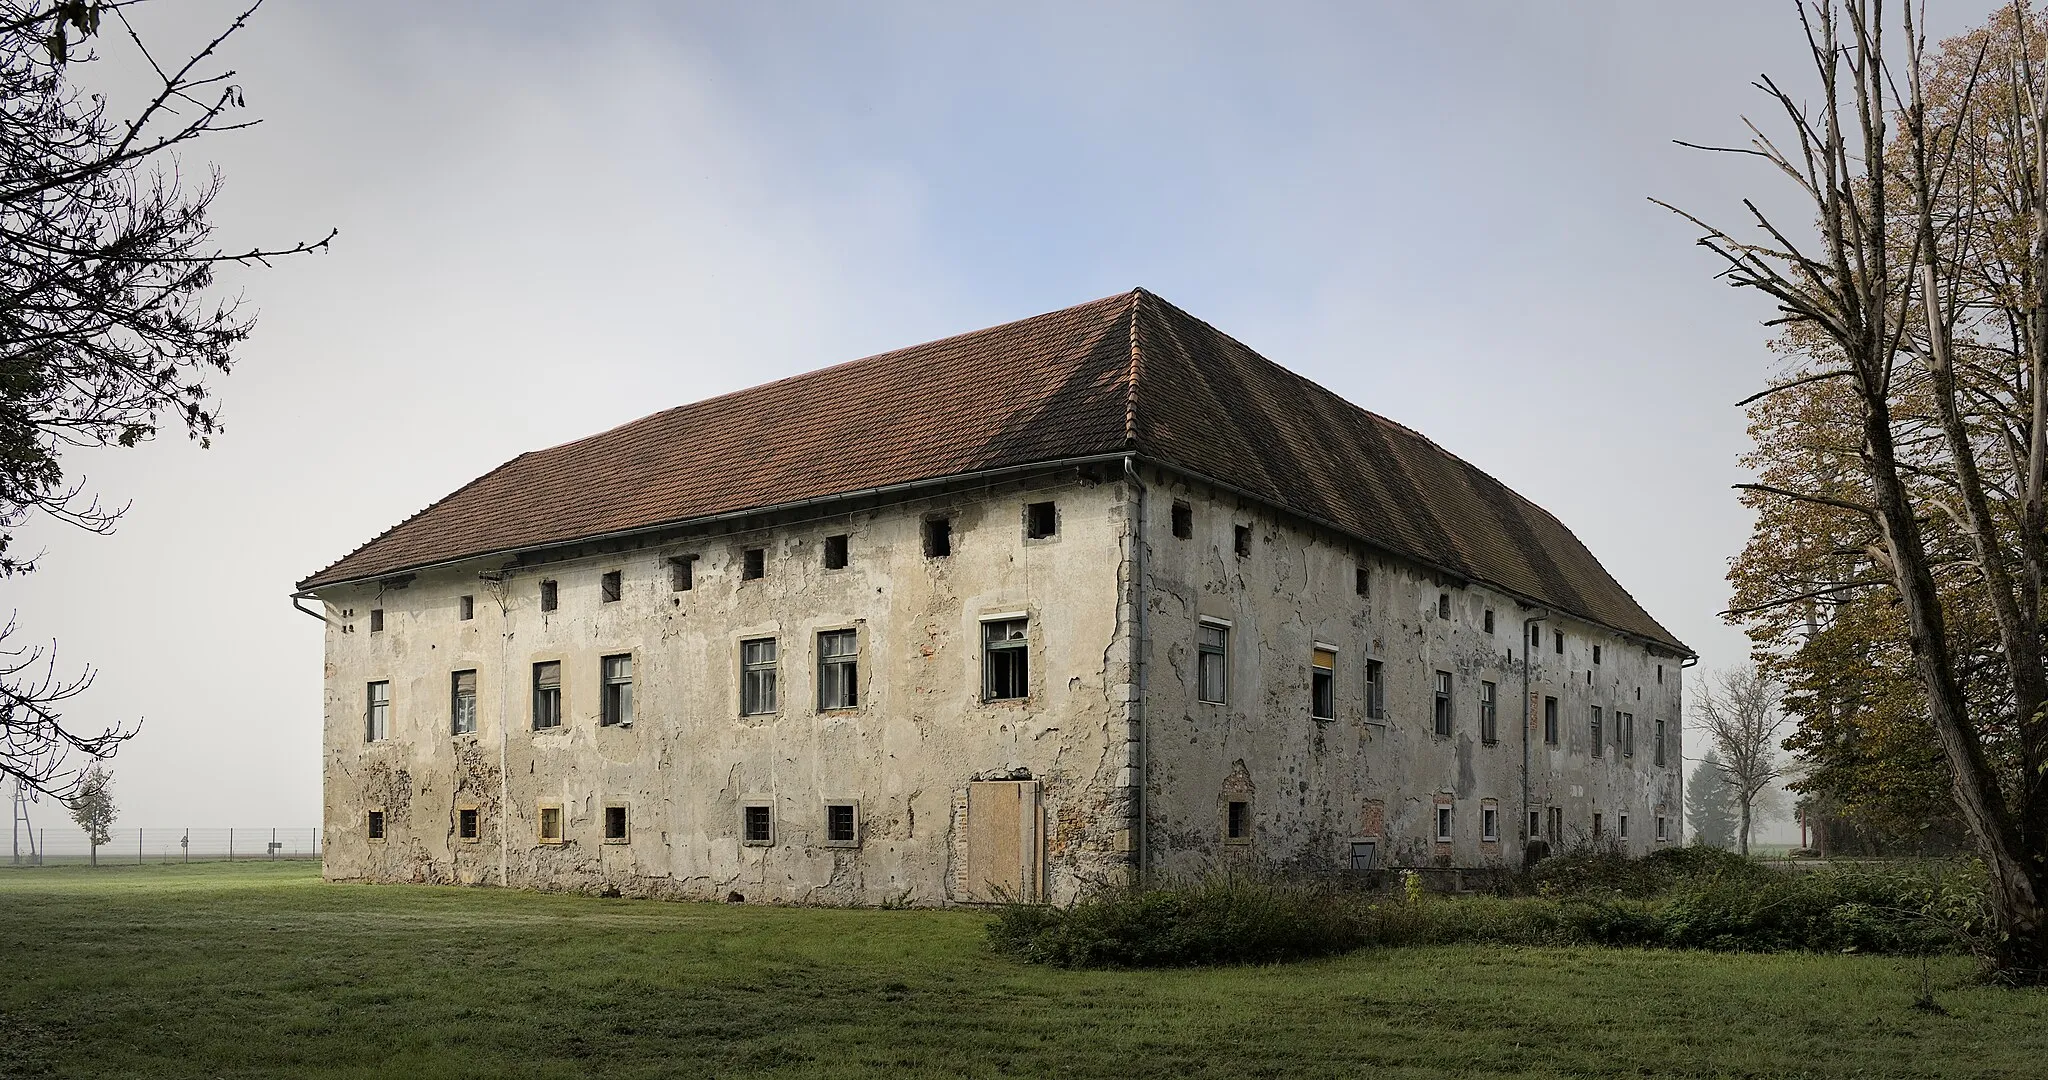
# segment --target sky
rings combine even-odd
[[[1741,662],[1748,641],[1718,617],[1749,523],[1732,490],[1747,443],[1739,401],[1771,372],[1762,300],[1719,284],[1695,229],[1649,199],[1733,222],[1746,196],[1785,207],[1783,184],[1749,161],[1676,147],[1672,141],[1739,142],[1743,114],[1765,115],[1757,74],[1810,82],[1789,0],[1696,4],[1344,3],[786,4],[273,3],[223,47],[257,127],[194,144],[180,164],[225,177],[213,214],[225,249],[338,235],[329,252],[222,276],[259,319],[219,397],[228,429],[206,450],[174,434],[139,449],[71,453],[65,465],[128,513],[113,537],[32,522],[19,543],[46,552],[39,573],[4,585],[25,639],[56,640],[61,670],[97,669],[67,718],[79,726],[144,721],[113,763],[123,827],[311,826],[320,814],[321,624],[291,609],[292,584],[503,460],[671,406],[857,357],[1145,287],[1357,404],[1419,430],[1556,514],[1708,668]],[[174,0],[140,11],[137,24],[158,54],[198,47],[234,15],[211,0]],[[119,41],[86,76],[120,99],[136,87]],[[1951,34],[1985,17],[1990,4],[1944,3],[1933,28]]]

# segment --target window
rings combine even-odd
[[[622,571],[611,571],[603,574],[601,578],[601,603],[614,603],[620,601],[622,593]]]
[[[1223,704],[1227,702],[1227,663],[1229,628],[1223,624],[1204,622],[1198,627],[1198,699],[1203,702]]]
[[[826,844],[840,846],[853,846],[857,844],[857,823],[856,806],[852,803],[831,803],[826,805]]]
[[[1247,557],[1251,554],[1252,538],[1252,530],[1250,526],[1242,525],[1236,525],[1233,532],[1235,554],[1241,558]]]
[[[1558,703],[1555,697],[1545,697],[1543,718],[1544,740],[1547,744],[1554,746],[1558,744],[1559,739],[1558,720]]]
[[[1541,828],[1540,811],[1530,809],[1529,815],[1527,839],[1535,840],[1540,838]]]
[[[1377,869],[1376,850],[1376,841],[1351,841],[1350,846],[1350,869],[1357,872]]]
[[[477,731],[477,674],[475,670],[452,672],[451,683],[451,734],[471,734]]]
[[[759,847],[773,844],[773,824],[772,807],[766,804],[748,804],[743,809],[743,843]]]
[[[458,598],[458,618],[462,621],[469,621],[474,619],[474,595],[463,595]]]
[[[458,838],[463,841],[474,842],[480,840],[480,829],[479,810],[475,808],[460,808],[457,813],[457,826]]]
[[[1335,720],[1334,696],[1334,652],[1318,646],[1312,653],[1311,706],[1311,718],[1319,720]]]
[[[1493,806],[1483,806],[1482,811],[1482,841],[1490,843],[1498,842],[1499,838],[1498,827],[1498,809]]]
[[[1657,681],[1660,686],[1663,682],[1663,667],[1660,663],[1656,668]]]
[[[1226,840],[1231,842],[1246,843],[1251,840],[1251,823],[1248,800],[1240,799],[1228,800],[1226,811]]]
[[[1654,763],[1659,766],[1666,765],[1665,721],[1661,718],[1654,721]]]
[[[532,729],[537,730],[557,728],[562,724],[560,662],[542,662],[533,665],[533,690]]]
[[[1600,840],[1603,836],[1603,817],[1602,813],[1597,811],[1592,814],[1592,822],[1591,835],[1594,840]]]
[[[1433,733],[1439,737],[1447,737],[1451,734],[1452,722],[1452,676],[1449,672],[1439,671],[1435,673],[1435,689],[1433,719]]]
[[[373,609],[369,612],[370,626],[370,632],[375,633],[384,631],[384,609]]]
[[[1553,635],[1554,645],[1554,651],[1560,656],[1564,653],[1564,636],[1561,630],[1556,630]]]
[[[601,661],[602,697],[600,721],[601,726],[631,726],[634,717],[633,674],[633,656],[628,654],[603,657]]]
[[[1437,617],[1441,620],[1448,620],[1451,616],[1451,599],[1448,593],[1440,593],[1437,605]]]
[[[1049,538],[1056,534],[1057,524],[1056,505],[1052,502],[1035,502],[1026,505],[1026,533],[1028,538],[1035,539]]]
[[[1190,539],[1193,534],[1192,509],[1189,503],[1177,501],[1172,504],[1171,519],[1172,534],[1178,539]]]
[[[743,550],[742,580],[759,580],[765,576],[765,548],[749,548]]]
[[[1385,680],[1384,667],[1382,661],[1369,659],[1366,662],[1366,717],[1371,720],[1384,720],[1386,716],[1385,703]]]
[[[628,808],[623,805],[606,805],[603,811],[604,831],[603,838],[605,843],[623,844],[628,842]]]
[[[386,837],[386,827],[385,812],[379,808],[367,811],[367,839],[374,841],[383,841]]]
[[[830,570],[844,569],[848,564],[848,537],[845,533],[827,536],[824,541],[823,556],[824,568]]]
[[[1358,596],[1370,598],[1370,569],[1364,566],[1358,566],[1355,571],[1355,591]]]
[[[1602,663],[1602,646],[1598,644],[1594,644],[1592,654],[1592,661],[1596,666]]]
[[[558,605],[558,592],[557,583],[553,580],[542,580],[539,584],[539,597],[540,609],[544,612],[557,610]]]
[[[1485,609],[1483,613],[1483,631],[1488,634],[1495,634],[1495,612],[1491,609]]]
[[[670,586],[673,591],[692,591],[694,584],[694,566],[697,556],[692,554],[672,557],[668,559],[670,577]]]
[[[741,642],[741,715],[758,715],[775,713],[777,709],[777,681],[778,643],[774,638],[745,640]]]
[[[1604,756],[1603,737],[1603,718],[1601,706],[1592,706],[1590,712],[1589,729],[1590,751],[1593,756]]]
[[[1562,842],[1564,829],[1562,811],[1561,807],[1552,806],[1547,808],[1548,823],[1548,838],[1552,845],[1556,845]]]
[[[538,813],[538,840],[544,844],[559,844],[564,842],[563,811],[559,805],[540,806]]]
[[[1029,692],[1029,647],[1027,618],[1008,618],[983,622],[984,640],[984,700],[1025,699]]]
[[[946,518],[933,518],[923,521],[923,553],[928,558],[939,558],[951,556],[952,551],[952,533],[950,520]]]
[[[855,708],[858,704],[858,681],[857,634],[854,629],[821,632],[818,636],[819,677],[819,709],[823,711]]]
[[[1619,736],[1622,754],[1629,757],[1633,757],[1633,713],[1622,713],[1620,721],[1620,729]]]
[[[1530,638],[1529,645],[1532,647],[1540,647],[1541,641],[1541,627],[1533,624],[1530,627]]]
[[[1435,808],[1437,833],[1436,837],[1437,843],[1448,843],[1452,841],[1452,806],[1440,805]]]
[[[1655,822],[1656,830],[1656,840],[1659,842],[1666,842],[1669,838],[1667,827],[1667,818],[1661,814],[1656,816]]]
[[[1481,742],[1490,745],[1497,743],[1497,685],[1490,681],[1482,681],[1480,687],[1479,713]]]
[[[366,741],[383,741],[389,737],[389,682],[378,681],[367,684]]]
[[[1625,841],[1629,840],[1629,814],[1622,813],[1617,816],[1617,835],[1620,840]]]

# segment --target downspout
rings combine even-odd
[[[1531,695],[1531,673],[1532,657],[1538,646],[1532,644],[1532,628],[1547,619],[1550,614],[1546,609],[1542,614],[1524,618],[1520,644],[1524,654],[1522,666],[1522,697],[1524,708],[1521,790],[1522,795],[1521,826],[1525,833],[1523,849],[1523,860],[1526,865],[1530,845],[1537,839],[1536,830],[1530,828],[1532,751],[1531,732],[1536,722],[1535,700]]]
[[[1148,850],[1146,792],[1148,760],[1147,747],[1149,735],[1144,715],[1148,647],[1144,582],[1146,487],[1137,470],[1133,456],[1126,456],[1123,463],[1125,476],[1136,492],[1134,521],[1131,533],[1132,552],[1131,571],[1133,670],[1134,695],[1127,707],[1127,723],[1135,729],[1134,780],[1131,799],[1132,833],[1135,850],[1131,859],[1139,885],[1144,884],[1148,868]]]
[[[501,650],[499,682],[499,717],[500,799],[497,825],[500,836],[500,888],[509,888],[509,828],[511,813],[509,802],[508,725],[507,710],[512,688],[509,670],[509,646],[511,638],[505,578],[509,570],[479,572],[479,579],[486,583],[501,610]]]
[[[1685,844],[1684,786],[1686,782],[1685,756],[1683,750],[1684,709],[1683,704],[1683,671],[1698,664],[1700,659],[1696,653],[1683,657],[1679,666],[1679,677],[1678,698],[1681,706],[1678,721],[1673,727],[1673,737],[1676,743],[1677,803],[1674,814],[1678,823],[1676,843]]]

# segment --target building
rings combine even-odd
[[[1134,872],[1190,874],[1233,860],[1300,868],[1515,865],[1529,838],[1612,841],[1640,853],[1677,836],[1682,644],[1645,612],[1561,522],[1413,431],[1348,403],[1144,290],[825,369],[670,410],[503,464],[298,584],[327,625],[324,760],[327,876],[382,881],[485,882],[642,895],[858,904],[1069,898]]]

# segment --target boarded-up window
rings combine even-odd
[[[966,856],[960,881],[967,899],[982,901],[1038,902],[1043,898],[1043,842],[1039,785],[1036,781],[987,781],[968,784]]]
[[[557,805],[539,807],[538,821],[539,841],[545,844],[555,844],[564,842],[563,809]]]
[[[370,632],[375,633],[384,631],[384,612],[382,608],[371,610],[369,614],[370,624]]]

